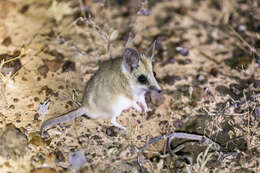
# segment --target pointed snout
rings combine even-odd
[[[159,93],[163,92],[162,91],[162,90],[157,81],[154,75],[153,75],[150,80],[150,85],[149,90],[153,90]]]
[[[162,91],[159,85],[158,84],[156,85],[149,86],[151,87],[148,89],[156,91],[159,93],[163,92]]]

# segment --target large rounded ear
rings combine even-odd
[[[123,66],[127,71],[131,72],[136,68],[137,68],[139,63],[140,57],[139,53],[136,49],[130,48],[125,48],[123,55]]]
[[[151,45],[146,52],[145,56],[148,58],[150,58],[152,62],[154,60],[154,56],[156,43],[156,39],[153,44],[152,43],[152,47]]]

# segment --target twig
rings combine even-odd
[[[251,50],[249,51],[251,51],[257,55],[260,56],[260,54],[256,49],[256,48],[252,46],[243,38],[235,31],[232,27],[228,26],[229,28],[236,37],[238,37],[239,40],[242,41],[243,44]]]
[[[220,150],[220,145],[216,143],[210,139],[205,136],[202,135],[192,134],[181,132],[177,132],[167,135],[163,135],[150,140],[150,141],[143,146],[138,152],[137,158],[137,162],[141,169],[142,167],[142,165],[140,157],[142,152],[148,147],[152,144],[160,140],[164,139],[168,139],[167,146],[168,148],[171,143],[171,142],[174,138],[183,139],[193,140],[201,142],[209,146],[213,149],[216,150]],[[185,147],[183,146],[187,143],[180,145],[173,150],[170,150],[171,153],[175,153],[179,151]]]
[[[84,4],[82,0],[79,0],[80,8],[81,16],[82,14],[83,18],[86,18],[86,15],[84,11]]]
[[[257,94],[256,94],[247,98],[244,100],[243,100],[240,102],[232,104],[229,108],[229,110],[233,110],[243,105],[253,101],[257,98],[260,97],[260,93],[259,93]]]

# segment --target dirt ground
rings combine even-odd
[[[0,172],[38,173],[77,172],[131,173],[138,172],[222,172],[255,173],[260,172],[260,97],[260,0],[149,0],[84,0],[0,0],[0,146]],[[121,55],[130,33],[135,35],[134,46],[142,53],[157,39],[156,56],[154,64],[157,79],[163,91],[164,100],[152,101],[147,97],[151,111],[147,113],[138,113],[132,108],[123,112],[118,121],[127,127],[127,131],[120,131],[107,120],[93,120],[83,116],[64,124],[54,126],[46,132],[50,135],[46,138],[41,138],[39,132],[40,126],[44,120],[55,117],[77,108],[81,101],[85,84],[98,68],[99,62]],[[169,150],[166,146],[166,139],[154,143],[141,154],[142,166],[137,165],[137,151],[153,138],[173,133],[182,132],[204,135],[221,146],[220,150],[215,151],[198,142],[173,139]],[[184,142],[184,148],[173,155],[168,152]]]

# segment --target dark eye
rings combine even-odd
[[[146,77],[147,76],[141,75],[138,77],[138,81],[142,84],[144,84],[148,83],[148,81]]]

